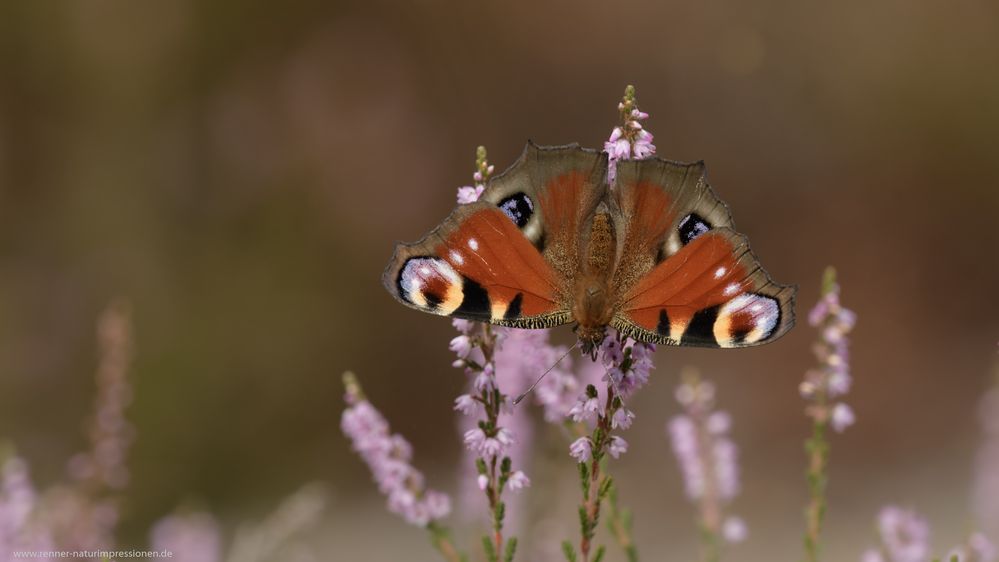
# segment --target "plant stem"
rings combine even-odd
[[[457,550],[451,540],[449,531],[435,522],[432,522],[426,527],[431,534],[431,538],[433,545],[447,562],[461,562],[465,559]]]

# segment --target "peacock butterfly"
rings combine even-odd
[[[518,328],[547,328],[572,322],[584,352],[593,353],[609,325],[637,340],[658,344],[712,347],[746,347],[772,342],[793,327],[795,288],[774,283],[750,250],[746,237],[734,230],[730,213],[706,183],[703,162],[687,164],[656,158],[618,162],[614,185],[607,183],[608,154],[573,145],[544,147],[529,142],[519,160],[503,173],[491,179],[477,202],[458,206],[442,223],[416,244],[399,244],[383,275],[384,286],[401,303],[421,311]]]

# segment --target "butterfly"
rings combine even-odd
[[[776,340],[793,327],[795,287],[774,283],[751,251],[745,236],[735,231],[729,210],[706,183],[703,162],[686,164],[657,158],[618,162],[615,182],[608,183],[608,154],[572,145],[546,147],[529,142],[520,158],[507,170],[491,179],[477,201],[458,206],[440,225],[415,244],[398,244],[382,278],[385,288],[401,303],[424,312],[518,328],[545,328],[572,323],[584,352],[594,355],[609,326],[638,341],[670,345],[732,348],[760,345]]]

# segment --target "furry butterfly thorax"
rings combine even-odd
[[[459,206],[436,228],[415,244],[399,244],[383,275],[383,285],[401,303],[424,312],[520,328],[543,328],[572,323],[586,353],[603,340],[608,325],[637,340],[657,344],[729,348],[759,345],[776,340],[793,326],[795,288],[774,283],[751,251],[745,236],[735,231],[729,210],[706,183],[703,162],[686,164],[657,158],[617,162],[615,182],[608,184],[608,154],[572,145],[546,147],[529,143],[521,156],[509,169],[490,179],[478,201]]]

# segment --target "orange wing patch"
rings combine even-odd
[[[565,309],[555,273],[537,250],[504,213],[496,208],[484,208],[467,216],[454,231],[434,247],[433,256],[420,256],[409,258],[400,270],[397,280],[399,293],[408,304],[425,311],[475,320],[514,325],[529,323],[535,317],[541,322],[563,323],[557,316]]]

